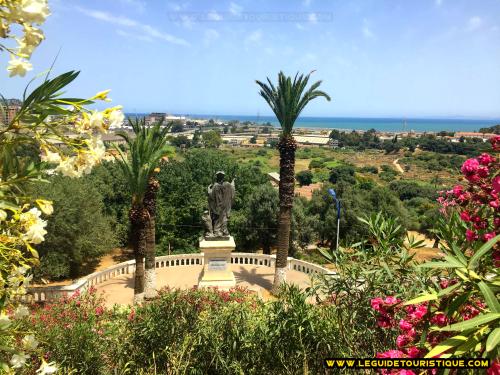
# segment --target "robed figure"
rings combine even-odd
[[[224,181],[225,175],[224,171],[218,171],[216,174],[216,180],[214,184],[209,185],[207,190],[209,207],[209,217],[205,216],[204,220],[206,223],[206,232],[205,236],[208,238],[228,237],[229,235],[227,225],[235,195],[235,186],[234,179],[231,183]]]

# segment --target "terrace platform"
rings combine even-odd
[[[238,265],[232,264],[231,268],[236,280],[236,285],[254,291],[259,295],[265,298],[272,286],[274,275],[274,269],[266,266],[242,265]],[[191,265],[191,266],[157,269],[157,288],[160,289],[164,287],[187,289],[197,285],[203,270],[203,265]],[[96,286],[98,293],[103,293],[106,301],[106,305],[111,306],[114,304],[132,304],[133,300],[134,286],[134,274],[128,274],[119,276],[108,280]],[[302,288],[310,287],[310,277],[302,272],[290,270],[287,275],[287,282],[292,283]]]
[[[22,299],[28,302],[49,302],[65,296],[68,297],[78,291],[83,292],[91,287],[96,288],[98,292],[103,294],[107,305],[120,304],[131,304],[133,300],[135,261],[130,260],[109,267],[86,276],[69,285],[49,286],[38,286],[29,288],[29,293]],[[205,258],[203,253],[196,253],[192,254],[179,254],[155,257],[157,290],[165,287],[186,289],[198,285],[204,266]],[[230,266],[236,280],[236,286],[246,287],[266,299],[272,286],[274,276],[275,256],[262,254],[248,253],[231,253]],[[334,275],[333,271],[315,264],[289,257],[288,261],[287,282],[305,288],[310,285],[312,276],[325,274]]]

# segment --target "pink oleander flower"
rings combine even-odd
[[[436,325],[440,327],[444,326],[448,324],[448,319],[445,314],[441,313],[438,313],[431,318],[431,323]]]
[[[388,328],[392,327],[393,324],[390,318],[385,316],[380,316],[378,317],[377,318],[377,325],[382,328]]]
[[[406,358],[406,357],[405,353],[399,350],[390,350],[385,352],[376,354],[376,358]]]
[[[396,304],[400,302],[401,300],[395,297],[391,296],[385,298],[384,303],[391,306]]]
[[[102,306],[98,306],[97,308],[96,306],[95,313],[98,317],[99,316],[103,314],[104,312],[104,308]]]
[[[406,349],[406,352],[409,358],[418,358],[420,355],[420,351],[417,347],[413,346]]]
[[[417,375],[412,370],[402,369],[396,374],[403,375]]]
[[[413,327],[413,325],[409,322],[403,319],[401,319],[399,323],[399,328],[404,331],[408,331],[412,329]]]
[[[489,367],[487,371],[487,375],[500,375],[500,362],[497,358],[497,360],[494,360],[490,367]]]
[[[455,185],[457,186],[454,186],[453,191],[452,189],[454,195],[458,198],[461,194],[462,196],[464,189],[463,191],[463,186],[459,185]]]
[[[483,239],[486,243],[487,242],[496,236],[496,233],[494,232],[490,232],[483,235]]]
[[[398,348],[402,348],[404,347],[411,342],[411,338],[405,335],[399,335],[396,340],[396,344]]]
[[[470,159],[467,159],[463,164],[461,168],[462,173],[467,176],[468,175],[472,175],[476,173],[477,172],[480,165],[478,160],[474,158]]]
[[[500,204],[499,206],[499,201],[497,200],[493,200],[489,202],[490,207],[495,208],[495,209],[499,208]]]
[[[500,193],[500,176],[497,176],[493,178],[492,183],[492,187],[495,192]]]
[[[471,221],[471,217],[469,213],[466,211],[462,211],[460,214],[460,216],[461,220],[462,220],[466,222],[467,222]]]
[[[489,174],[489,168],[485,166],[482,166],[478,168],[477,172],[480,177],[484,178],[488,176]]]
[[[493,222],[494,222],[495,227],[500,227],[500,217],[496,217]]]
[[[491,143],[493,148],[495,151],[499,151],[500,149],[500,135],[495,135],[494,137],[490,138],[490,143]]]
[[[371,299],[370,303],[372,308],[377,311],[381,311],[382,310],[382,306],[384,302],[382,298],[378,297],[377,298]]]
[[[469,229],[467,229],[466,232],[466,237],[467,241],[471,242],[477,239],[478,237],[478,235],[473,231]]]
[[[427,308],[424,304],[417,306],[415,310],[411,313],[409,315],[410,319],[418,322],[419,321],[425,316],[427,312]]]
[[[500,250],[495,250],[492,255],[493,261],[496,268],[500,267]]]
[[[480,164],[486,166],[487,166],[495,161],[495,157],[487,153],[483,153],[477,158]]]

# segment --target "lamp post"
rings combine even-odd
[[[338,200],[336,193],[334,189],[330,188],[329,190],[328,188],[328,192],[333,199],[336,204],[337,214],[337,226],[336,245],[336,250],[338,250],[339,246],[339,232],[340,226],[341,206],[341,202],[339,198]]]

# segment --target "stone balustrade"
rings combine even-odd
[[[82,292],[91,287],[121,275],[134,273],[135,269],[135,260],[129,260],[112,266],[104,270],[92,273],[78,280],[71,285],[57,286],[37,286],[29,288],[29,292],[23,299],[30,302],[44,302],[58,299],[65,296],[68,297],[78,291]],[[179,267],[185,266],[204,265],[204,253],[193,253],[191,254],[178,254],[156,257],[155,262],[156,268]],[[231,253],[231,264],[275,267],[276,256],[272,255],[251,253]],[[320,274],[335,274],[332,271],[315,264],[289,257],[288,260],[288,269],[304,273],[309,275]]]

